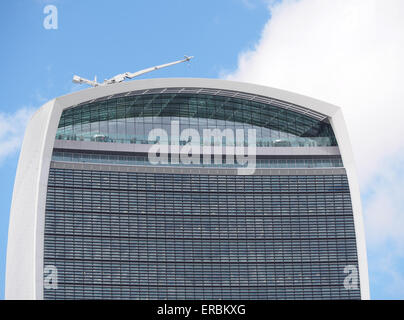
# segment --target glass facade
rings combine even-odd
[[[68,143],[53,152],[47,190],[44,238],[44,267],[57,267],[58,288],[44,288],[44,299],[360,299],[360,288],[349,290],[344,288],[345,266],[358,266],[354,221],[348,182],[340,154],[311,152],[315,147],[338,146],[333,131],[327,120],[300,107],[288,108],[273,104],[269,98],[260,102],[244,97],[189,93],[143,93],[131,96],[122,94],[118,97],[88,102],[63,111],[55,139],[85,141],[91,143]],[[150,144],[157,143],[147,138],[153,128],[165,129],[170,136],[171,121],[178,121],[180,129],[196,129],[202,138],[204,129],[256,129],[257,147],[312,147],[307,149],[271,149],[271,154],[259,154],[256,167],[280,170],[261,170],[253,175],[236,175],[237,170],[221,170],[237,166],[225,162],[213,164],[214,169],[196,168],[185,170],[168,162],[177,169],[152,167],[146,154],[122,151],[131,146],[106,145],[94,142]],[[159,143],[171,143],[175,136]],[[281,155],[285,150],[294,155]],[[190,141],[179,141],[183,145]]]
[[[254,175],[250,176],[140,173],[61,169],[51,168],[49,177],[45,221],[44,266],[56,266],[58,271],[58,289],[44,289],[45,299],[320,299],[360,299],[360,290],[346,290],[343,285],[345,275],[344,266],[357,264],[356,243],[351,201],[346,175],[311,175],[284,176]]]
[[[113,98],[108,100],[89,103],[65,110],[60,120],[56,138],[63,140],[91,141],[125,143],[154,144],[156,140],[148,140],[149,132],[154,128],[163,128],[170,134],[171,125],[172,121],[179,121],[180,131],[190,128],[196,129],[202,138],[204,129],[222,129],[230,128],[234,132],[238,129],[256,129],[257,147],[294,147],[337,146],[336,140],[330,124],[297,112],[269,104],[237,98],[203,94],[166,94],[148,94],[127,97]],[[171,143],[170,138],[166,141],[161,139],[160,143]],[[180,140],[180,145],[189,142]],[[173,139],[180,139],[173,135]]]
[[[144,166],[151,165],[147,155],[143,154],[123,154],[105,153],[83,152],[61,151],[53,151],[52,160],[57,161],[72,162],[109,164],[132,165],[140,165]],[[334,168],[343,167],[341,156],[313,157],[305,156],[307,157],[291,158],[284,157],[282,158],[256,158],[256,164],[257,168]],[[211,164],[203,164],[203,160],[201,159],[200,164],[190,164],[186,166],[207,167],[219,167],[228,168],[241,167],[237,164],[227,164],[225,156],[222,159],[222,164],[215,164],[212,158]],[[183,166],[183,164],[172,164],[170,156],[167,166]],[[164,166],[164,164],[159,164],[159,166]]]

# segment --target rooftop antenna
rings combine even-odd
[[[184,56],[184,59],[156,66],[145,69],[132,73],[128,72],[121,74],[119,74],[109,79],[105,79],[102,83],[98,83],[96,77],[92,80],[85,79],[76,75],[73,76],[73,82],[81,84],[84,83],[90,85],[94,87],[123,82],[126,79],[131,79],[149,72],[167,67],[184,62],[190,61],[194,56]]]

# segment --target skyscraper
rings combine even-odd
[[[27,128],[18,165],[11,210],[7,258],[6,298],[13,299],[314,299],[369,299],[366,252],[359,192],[351,149],[341,110],[333,105],[285,91],[250,84],[211,79],[152,79],[96,87],[57,98],[47,103],[33,116]],[[187,128],[204,138],[206,129],[236,134],[219,139],[225,143],[208,158],[215,160],[186,163],[177,151],[184,146],[195,145],[188,137]],[[228,159],[226,151],[218,156],[217,152],[238,144],[236,137],[240,130],[255,132],[254,169],[250,175],[239,171],[243,164]],[[161,148],[155,155],[164,160],[159,163],[150,161],[150,152],[155,145],[170,146],[166,149]],[[155,129],[169,133],[166,137],[150,133]],[[205,141],[197,144],[202,149],[207,146]]]

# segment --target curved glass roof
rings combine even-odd
[[[60,119],[56,139],[69,140],[149,144],[157,142],[148,140],[149,132],[155,128],[165,129],[170,135],[170,126],[172,121],[178,121],[181,129],[195,128],[202,135],[203,129],[256,129],[257,147],[263,147],[280,146],[284,147],[315,146],[337,146],[336,140],[331,126],[328,122],[275,104],[259,102],[241,98],[208,94],[182,93],[170,93],[145,94],[112,98],[101,101],[95,101],[83,104],[64,110]]]

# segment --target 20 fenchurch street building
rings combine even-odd
[[[351,148],[342,113],[338,107],[314,99],[267,87],[221,80],[199,79],[153,79],[135,81],[87,89],[49,101],[36,112],[27,127],[18,166],[11,208],[6,271],[6,298],[11,299],[369,299],[369,290],[366,251],[359,191]],[[238,143],[225,136],[222,148],[213,148],[212,161],[178,162],[178,150],[195,142],[180,134],[185,128],[204,136],[205,129],[233,132],[255,130],[254,170],[249,174],[239,173],[244,164],[230,160],[226,153],[214,154]],[[157,145],[167,146],[155,154],[165,160],[160,163],[150,161],[150,150]],[[168,136],[150,137],[153,128],[168,132]],[[204,149],[206,141],[197,146]],[[179,131],[173,132],[173,123]]]

